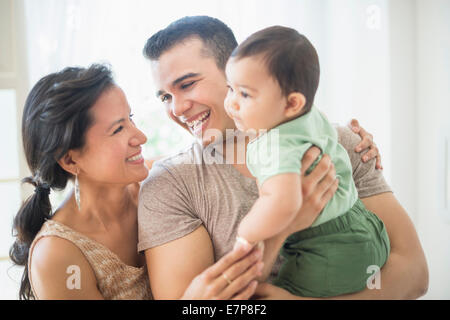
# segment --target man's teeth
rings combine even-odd
[[[210,112],[211,111],[206,111],[208,112],[203,113],[198,119],[191,122],[186,122],[189,127],[194,128],[203,123],[203,120],[209,116]]]
[[[139,154],[135,156],[127,159],[127,161],[134,162],[132,161],[136,161],[142,159],[142,154]]]

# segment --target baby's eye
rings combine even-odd
[[[232,92],[233,92],[233,88],[232,90],[231,86],[227,85],[228,90]]]
[[[246,98],[250,96],[245,92],[242,91],[241,94],[242,97],[245,98]]]

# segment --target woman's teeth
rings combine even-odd
[[[139,154],[137,155],[127,159],[127,161],[131,162],[136,161],[142,159],[142,154]]]
[[[193,129],[197,127],[202,124],[205,119],[210,115],[210,111],[206,111],[208,112],[203,113],[198,119],[191,122],[186,122],[186,123],[189,127]]]

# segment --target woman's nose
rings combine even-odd
[[[146,143],[147,142],[147,138],[145,134],[140,130],[136,127],[135,128],[136,132],[130,140],[130,145],[135,146],[141,145]]]

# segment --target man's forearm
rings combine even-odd
[[[153,297],[156,299],[178,299],[183,296],[186,289],[194,278],[208,267],[214,264],[214,259],[213,247],[208,233],[204,226],[197,227],[197,229],[185,236],[153,248],[145,250],[146,261]]]
[[[383,299],[417,299],[425,293],[418,290],[418,286],[416,284],[417,278],[421,277],[417,268],[410,266],[414,263],[414,259],[400,256],[397,254],[391,254],[388,261],[381,271],[380,275],[381,283],[380,287],[371,289],[367,288],[360,292],[333,297],[330,299],[350,299],[354,300],[361,299],[368,299],[372,300]],[[395,264],[395,268],[390,267]],[[399,268],[399,266],[403,266],[403,268]]]
[[[296,296],[282,289],[272,290],[270,299],[297,300],[373,300],[416,299],[424,295],[426,291],[426,285],[422,286],[417,286],[417,280],[426,277],[427,270],[423,270],[423,268],[417,268],[413,266],[415,259],[410,257],[404,257],[391,253],[389,260],[385,266],[381,270],[381,283],[380,287],[371,289],[367,288],[359,292],[324,298],[313,298]],[[400,266],[404,266],[402,270],[396,268]]]

